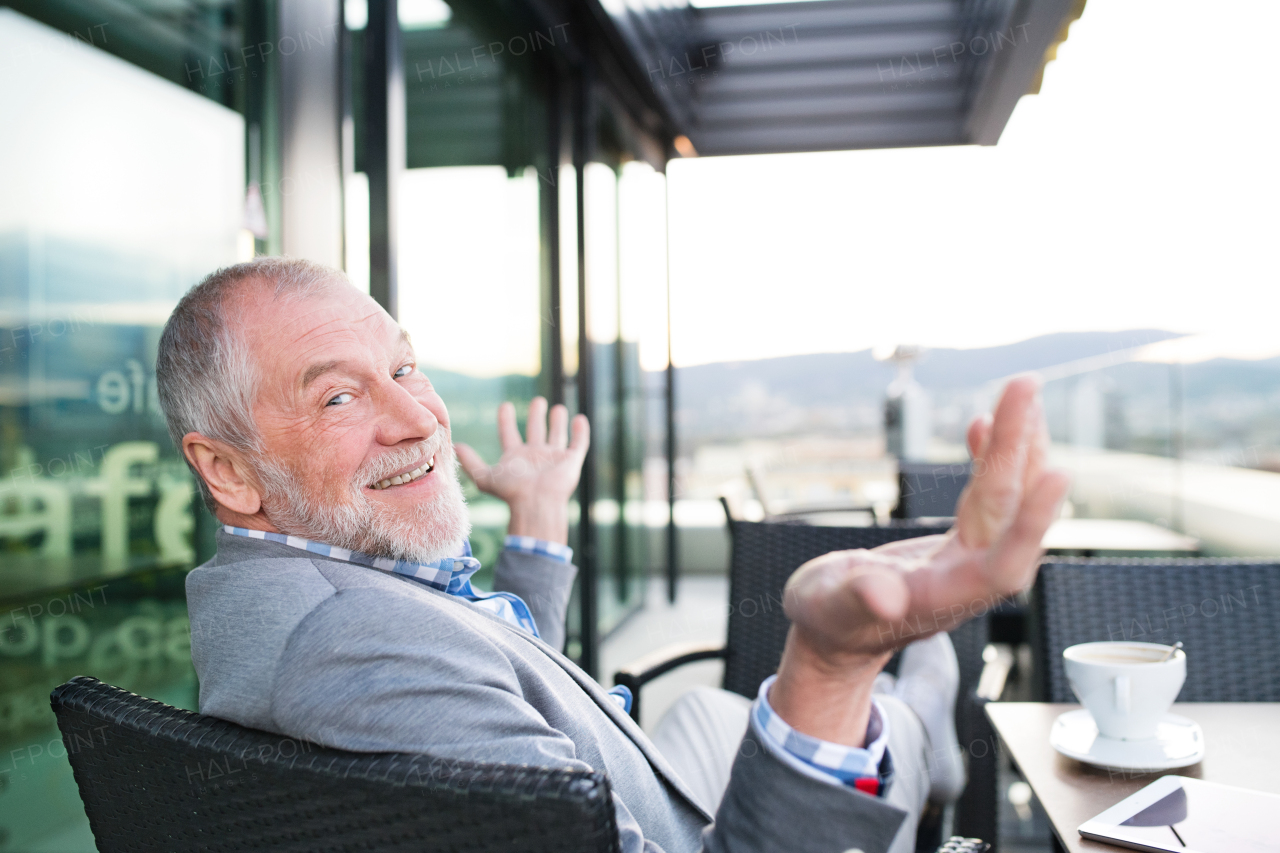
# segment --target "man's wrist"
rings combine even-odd
[[[834,657],[818,654],[793,627],[788,636],[777,678],[769,692],[769,702],[775,713],[796,731],[823,741],[857,747],[864,747],[871,710],[872,690],[875,678],[891,654],[848,654]]]
[[[510,515],[507,531],[508,535],[530,537],[560,544],[568,544],[568,507],[566,503],[549,500],[542,501],[514,502],[509,503]]]

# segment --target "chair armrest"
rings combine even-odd
[[[1003,693],[1009,673],[1014,663],[1014,655],[1008,646],[1001,644],[990,644],[983,651],[984,665],[975,692],[977,699],[981,702],[998,701]]]
[[[666,646],[632,661],[614,673],[613,684],[627,687],[632,693],[631,717],[638,722],[640,718],[640,692],[645,684],[685,664],[706,660],[726,658],[727,650],[724,646],[696,643],[679,643]]]

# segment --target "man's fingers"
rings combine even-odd
[[[526,429],[526,443],[535,446],[545,443],[547,434],[547,427],[546,420],[548,403],[544,397],[538,396],[530,401]]]
[[[986,451],[991,432],[992,418],[990,414],[985,414],[974,419],[968,428],[967,443],[972,458],[977,458],[983,455]]]
[[[455,453],[462,468],[467,474],[482,490],[487,488],[493,472],[476,451],[468,445],[459,443],[454,446]]]
[[[550,422],[548,440],[553,449],[562,450],[566,448],[568,439],[568,416],[567,409],[563,404],[558,404],[551,409],[549,418]]]
[[[1036,403],[1039,391],[1039,379],[1030,374],[1012,379],[1005,388],[997,405],[993,416],[989,439],[981,457],[984,461],[986,470],[980,475],[990,480],[1017,480],[1022,474],[1022,464],[1028,449],[1028,442],[1033,432]]]
[[[1042,399],[1037,395],[1033,416],[1034,420],[1030,427],[1029,447],[1023,481],[1023,492],[1029,494],[1033,485],[1039,482],[1048,466],[1048,456],[1050,440]]]
[[[1057,516],[1059,506],[1069,487],[1069,478],[1063,471],[1051,470],[1044,473],[1028,492],[1012,524],[990,554],[989,570],[994,580],[1004,589],[995,590],[1004,594],[1022,589],[1031,583],[1042,552],[1041,542],[1049,526]]]
[[[1038,398],[1039,382],[1037,377],[1026,375],[1011,380],[1005,388],[997,405],[983,452],[974,458],[972,480],[957,510],[957,530],[963,542],[972,547],[987,547],[995,541],[1013,520],[1022,496],[1027,457],[1039,420]]]
[[[584,457],[589,444],[590,434],[589,422],[585,414],[576,414],[572,420],[571,425],[571,438],[567,448]]]
[[[501,446],[504,453],[523,444],[518,429],[514,404],[504,401],[499,407],[497,415],[498,432]]]

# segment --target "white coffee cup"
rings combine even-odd
[[[1158,723],[1174,702],[1185,680],[1186,656],[1180,649],[1165,661],[1171,647],[1152,643],[1130,642],[1094,642],[1071,646],[1063,651],[1065,674],[1075,694],[1092,716],[1102,736],[1122,740],[1142,740],[1155,737]]]

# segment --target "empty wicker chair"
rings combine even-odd
[[[1275,610],[1280,601],[1280,559],[1171,559],[1055,558],[1043,562],[1034,590],[1032,640],[1036,663],[1038,697],[1047,702],[1076,702],[1062,668],[1062,651],[1070,645],[1094,641],[1123,640],[1169,644],[1182,641],[1187,657],[1187,675],[1179,701],[1280,701],[1280,669],[1273,664],[1280,655],[1280,621]]]

